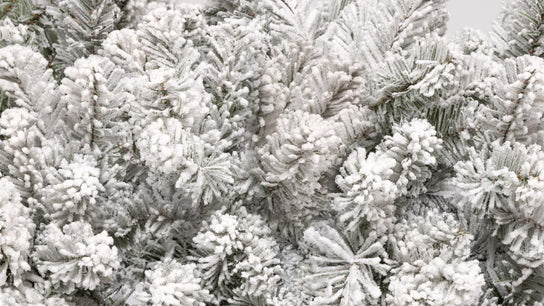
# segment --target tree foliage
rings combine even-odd
[[[445,37],[447,14],[444,0],[215,0],[200,8],[169,0],[11,0],[0,3],[0,301],[9,305],[292,305],[538,305],[544,303],[544,131],[543,1],[517,0],[508,3],[491,37],[468,29],[452,39]]]

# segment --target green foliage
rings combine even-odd
[[[501,57],[515,57],[528,54],[542,57],[544,54],[544,49],[542,44],[542,40],[544,33],[544,1],[540,0],[517,0],[505,4],[503,11],[503,15],[500,19],[501,21],[499,25],[495,30],[495,34],[499,48],[498,53]]]
[[[3,0],[0,4],[0,20],[6,18],[10,18],[14,23],[19,24],[31,24],[36,23],[36,19],[40,17],[35,12],[35,7],[32,0]]]
[[[5,92],[1,91],[0,94],[0,114],[6,109],[12,106],[13,106],[13,102],[9,95],[8,96]]]
[[[121,13],[119,8],[113,0],[54,0],[52,4],[46,8],[46,14],[43,21],[47,30],[47,36],[52,48],[51,60],[51,64],[58,76],[63,75],[64,68],[74,63],[76,59],[85,57],[96,52],[109,33],[114,30],[120,19]]]

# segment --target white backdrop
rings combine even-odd
[[[492,29],[492,23],[498,18],[502,5],[502,0],[449,0],[447,6],[450,13],[450,20],[448,25],[449,31],[449,35],[465,27],[472,27],[486,32]]]

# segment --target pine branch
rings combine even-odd
[[[514,104],[513,108],[511,110],[507,115],[512,116],[516,113],[517,109],[519,108],[526,93],[527,92],[525,92],[530,83],[531,78],[532,77],[536,74],[536,70],[533,70],[530,77],[523,81],[522,87],[520,88],[518,94],[515,96],[517,97],[513,104]],[[507,125],[504,131],[501,131],[504,135],[502,139],[502,143],[505,143],[510,135],[510,130],[515,120],[512,118],[510,122]]]
[[[544,2],[541,0],[515,0],[505,5],[500,23],[495,29],[495,36],[499,49],[497,51],[498,55],[504,58],[509,57],[516,57],[527,54],[538,56],[542,56],[544,51],[541,41],[544,34]]]

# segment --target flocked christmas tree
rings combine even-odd
[[[454,39],[444,38],[447,15],[444,0],[212,0],[203,7],[188,6],[173,0],[11,0],[0,3],[0,304],[11,305],[542,305],[544,294],[544,0],[515,0],[507,3],[492,36],[467,29]]]

